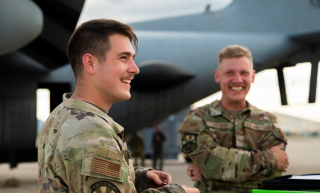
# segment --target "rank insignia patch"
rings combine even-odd
[[[197,148],[197,142],[196,140],[197,134],[184,134],[182,138],[182,152],[186,154],[190,153]]]
[[[92,193],[121,193],[117,186],[110,182],[106,181],[100,181],[98,182],[94,183],[96,184],[91,185],[92,191],[93,189]]]

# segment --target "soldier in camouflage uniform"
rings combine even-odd
[[[166,141],[166,137],[165,133],[160,129],[162,128],[160,124],[159,124],[154,127],[156,127],[156,131],[154,133],[152,137],[152,141],[153,159],[153,168],[157,168],[157,162],[158,158],[160,159],[159,170],[162,171],[163,166],[164,148],[164,144],[162,144]]]
[[[128,143],[131,149],[132,154],[132,158],[133,156],[135,160],[134,162],[134,166],[137,166],[138,162],[138,158],[140,158],[141,162],[141,166],[145,166],[145,150],[144,141],[141,135],[136,131],[132,134],[132,136],[129,142]]]
[[[182,150],[186,157],[190,158],[193,163],[187,168],[187,172],[201,193],[210,192],[251,192],[252,189],[261,187],[262,181],[281,175],[282,171],[285,171],[289,163],[288,158],[283,149],[287,141],[284,134],[281,129],[277,127],[277,121],[275,115],[259,109],[255,107],[245,100],[245,98],[250,88],[250,84],[254,81],[255,72],[253,68],[251,52],[247,49],[240,46],[235,45],[224,48],[219,54],[218,68],[215,72],[215,81],[220,84],[222,92],[222,98],[204,106],[189,111],[186,115],[183,123],[177,132],[181,133]]]
[[[132,46],[131,41],[137,46],[137,39],[131,26],[112,20],[101,19],[86,22],[79,27],[70,38],[68,45],[68,57],[77,80],[75,94],[67,93],[63,95],[63,103],[56,107],[44,124],[39,137],[38,146],[38,169],[40,192],[47,193],[55,192],[94,193],[116,193],[155,192],[198,193],[198,189],[183,187],[173,183],[169,174],[151,169],[138,167],[133,169],[131,156],[123,139],[124,129],[110,118],[107,113],[112,104],[119,101],[130,99],[130,82],[139,71],[134,62],[135,51]],[[163,187],[163,182],[167,182],[169,184]]]

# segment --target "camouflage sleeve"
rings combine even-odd
[[[209,180],[217,180],[235,182],[242,182],[246,181],[251,180],[261,175],[268,175],[272,173],[276,168],[276,162],[275,158],[273,154],[270,150],[260,151],[255,152],[251,151],[240,150],[233,148],[228,149],[214,144],[214,140],[209,134],[203,133],[198,136],[197,139],[201,143],[198,143],[199,148],[188,154],[187,154],[197,166],[204,177]],[[206,146],[208,148],[202,148]],[[204,145],[207,143],[209,145]]]
[[[235,182],[242,182],[251,180],[261,175],[268,175],[276,169],[276,160],[272,152],[267,149],[263,151],[250,151],[240,150],[233,148],[228,149],[219,145],[219,141],[214,134],[210,133],[202,119],[191,117],[195,114],[188,113],[179,131],[181,133],[182,149],[186,157],[190,157],[194,164],[198,167],[204,178],[204,180],[215,180]]]
[[[61,132],[61,136],[58,143],[57,143],[56,156],[62,158],[60,162],[56,161],[54,170],[59,176],[64,177],[70,192],[81,192],[85,193],[98,192],[108,192],[112,191],[116,193],[130,191],[134,191],[134,184],[130,180],[130,175],[126,161],[120,145],[118,137],[108,123],[98,117],[86,117],[79,120],[72,118],[66,120],[64,124],[66,128]]]
[[[147,177],[147,171],[151,169],[147,168],[141,167],[136,167],[135,170],[135,187],[137,191],[137,193],[140,193],[149,188],[150,188],[150,187]]]
[[[142,193],[140,192],[147,193],[185,193],[184,189],[179,185],[177,184],[172,183],[160,188],[156,189],[151,188],[148,181],[147,176],[147,172],[148,170],[152,170],[152,168],[136,167],[135,170],[135,185],[137,192],[138,193]]]
[[[260,146],[261,150],[264,150],[269,149],[274,146],[281,144],[279,143],[284,143],[286,148],[287,143],[287,139],[283,131],[279,128],[278,123],[276,116],[270,113],[268,113],[268,118],[269,116],[271,123],[272,121],[272,132],[269,133],[262,141]],[[284,149],[285,151],[285,148]]]
[[[150,188],[145,190],[145,191],[142,192],[145,193],[186,193],[184,189],[179,185],[174,183],[170,183],[172,184],[169,184],[163,187],[157,188],[159,189],[154,189]]]

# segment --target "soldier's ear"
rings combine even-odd
[[[257,71],[253,70],[252,75],[252,81],[250,82],[254,83],[255,78],[255,74],[256,72]]]
[[[215,79],[216,83],[220,83],[220,78],[219,80],[220,77],[218,69],[216,69],[215,72]]]
[[[82,59],[82,62],[84,67],[84,71],[92,75],[92,73],[93,75],[95,71],[94,67],[95,57],[91,54],[88,53],[84,55]]]

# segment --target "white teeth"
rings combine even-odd
[[[123,82],[129,84],[131,83],[131,80],[120,80]]]
[[[243,87],[231,87],[231,90],[239,91],[243,89]]]

